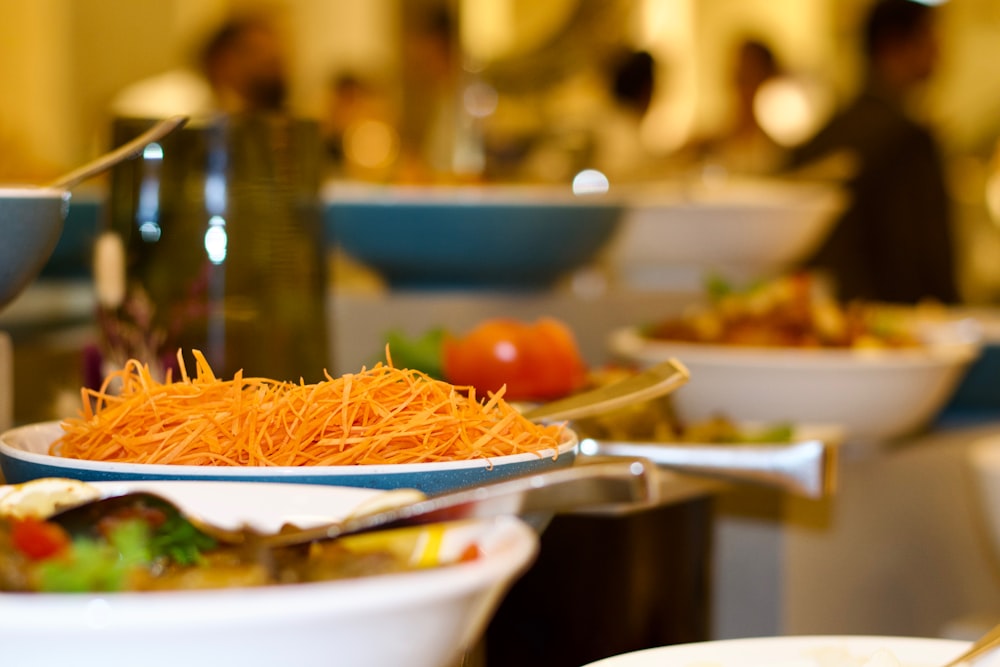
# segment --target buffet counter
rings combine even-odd
[[[971,639],[1000,619],[1000,580],[997,576],[999,559],[994,555],[967,458],[969,446],[981,438],[1000,435],[1000,411],[946,412],[928,432],[877,448],[855,449],[841,461],[837,496],[824,501],[767,497],[741,490],[718,496],[714,547],[713,638],[767,635],[826,634],[873,634]]]
[[[837,495],[829,500],[812,501],[767,491],[729,487],[712,491],[710,636],[714,638],[813,633],[850,633],[927,636],[949,635],[968,625],[967,619],[1000,617],[1000,581],[986,539],[965,459],[968,444],[985,435],[1000,434],[1000,406],[996,411],[946,412],[928,432],[881,447],[847,444],[842,452]],[[691,294],[615,290],[593,294],[546,293],[534,295],[437,294],[359,291],[340,295],[335,304],[335,328],[360,327],[363,334],[334,338],[338,367],[369,363],[380,351],[370,343],[395,325],[414,335],[443,324],[458,330],[499,313],[525,319],[548,313],[566,320],[577,334],[584,357],[593,365],[610,361],[605,339],[610,330],[675,313],[692,302]]]
[[[554,519],[545,533],[539,564],[512,591],[486,644],[487,650],[508,652],[490,665],[529,664],[508,653],[519,642],[543,656],[550,655],[541,635],[500,642],[500,630],[515,620],[537,619],[536,629],[561,643],[579,641],[581,651],[618,652],[678,641],[758,635],[850,633],[934,636],[948,633],[958,619],[1000,616],[1000,583],[983,532],[963,457],[969,444],[982,436],[1000,434],[1000,410],[973,414],[947,413],[928,433],[885,447],[851,451],[842,459],[837,496],[824,501],[809,501],[768,491],[694,483],[668,504],[633,514],[627,521],[607,516],[567,516]],[[675,312],[691,301],[689,294],[568,290],[513,294],[340,291],[330,294],[331,354],[336,374],[356,369],[381,353],[379,340],[394,326],[416,335],[434,326],[462,328],[498,314],[527,319],[547,314],[564,319],[576,332],[585,358],[594,365],[608,360],[605,337],[614,328]],[[87,292],[78,285],[57,292],[73,306],[57,309],[69,317],[35,316],[13,307],[0,318],[0,328],[13,342],[13,422],[22,423],[58,418],[66,413],[61,396],[78,401],[83,346],[95,342],[95,325],[87,316]],[[22,298],[28,300],[50,285],[33,287]],[[618,624],[616,632],[601,633],[605,622]]]

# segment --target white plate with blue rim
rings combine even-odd
[[[499,481],[512,477],[572,465],[577,455],[577,436],[567,428],[560,446],[556,449],[498,457],[434,463],[327,466],[210,466],[124,463],[82,460],[56,456],[49,453],[50,445],[64,433],[59,421],[51,421],[14,428],[0,435],[0,470],[8,483],[19,483],[45,477],[60,477],[89,481],[156,480],[183,480],[304,483],[389,490],[409,488],[432,494]]]

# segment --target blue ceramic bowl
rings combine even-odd
[[[569,187],[529,186],[429,186],[333,185],[324,191],[326,241],[343,249],[347,254],[380,274],[392,288],[492,288],[539,289],[549,287],[564,275],[591,262],[612,237],[624,210],[621,202],[605,195],[574,195]]]
[[[39,279],[88,279],[92,272],[92,259],[94,243],[101,230],[104,195],[96,190],[85,190],[81,192],[74,191],[69,202],[63,230],[48,260],[39,274]]]
[[[70,195],[64,190],[26,186],[15,187],[0,187],[0,309],[14,300],[39,274],[52,254],[62,233]]]
[[[569,429],[557,453],[552,451],[495,458],[452,462],[388,465],[293,467],[234,467],[108,463],[66,458],[48,455],[49,446],[63,433],[59,422],[46,422],[12,429],[0,436],[0,468],[7,483],[20,483],[43,477],[60,477],[91,481],[148,480],[192,480],[305,483],[377,489],[413,488],[430,495],[471,486],[476,486],[520,475],[571,465],[576,457],[577,438]]]

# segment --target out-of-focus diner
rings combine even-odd
[[[0,0],[0,380],[0,661],[39,665],[283,664],[299,661],[378,667],[533,667],[802,664],[823,667],[945,664],[1000,624],[1000,76],[1000,7],[992,0],[188,0]],[[119,149],[92,171],[77,169]]]

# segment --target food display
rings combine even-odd
[[[531,323],[510,318],[490,318],[479,323],[462,336],[441,328],[433,329],[414,337],[391,330],[385,340],[395,359],[403,358],[408,366],[457,384],[474,386],[479,392],[503,390],[507,399],[526,402],[555,399],[617,382],[636,372],[633,365],[612,364],[588,368],[579,351],[573,332],[565,323],[550,317],[543,317]],[[758,429],[749,429],[720,415],[694,423],[684,423],[677,417],[670,395],[651,400],[645,400],[598,415],[574,420],[573,429],[579,437],[642,441],[716,443],[789,442],[792,436],[792,425],[785,423],[770,424]]]
[[[779,278],[741,290],[736,290],[721,282],[711,283],[707,301],[674,318],[659,321],[644,328],[645,335],[652,339],[680,342],[750,346],[810,348],[902,348],[919,346],[920,342],[909,320],[898,310],[879,304],[856,302],[841,304],[811,274],[801,273]]]
[[[608,339],[609,348],[620,361],[643,367],[677,357],[691,372],[691,380],[671,397],[679,419],[688,424],[706,422],[722,415],[738,423],[785,423],[838,427],[851,446],[868,447],[917,432],[929,426],[948,401],[981,347],[977,327],[948,315],[940,305],[930,303],[913,306],[867,302],[839,303],[818,278],[809,274],[794,274],[739,290],[720,282],[710,285],[706,301],[674,317],[613,331]]]
[[[355,535],[319,545],[262,552],[208,544],[182,522],[156,524],[156,515],[144,511],[133,517],[117,517],[107,525],[89,520],[67,523],[71,543],[33,510],[16,518],[0,518],[0,651],[5,665],[116,667],[141,663],[150,667],[185,665],[238,664],[249,667],[330,662],[361,667],[458,665],[463,650],[478,639],[513,581],[529,566],[538,551],[538,532],[515,516],[457,521]],[[386,494],[372,489],[313,484],[231,481],[117,480],[88,482],[101,496],[144,491],[167,499],[184,513],[224,529],[247,528],[269,534],[291,524],[305,528],[367,512]],[[65,501],[63,480],[45,479],[0,488],[3,498],[38,498],[38,484],[51,485],[59,507]],[[31,501],[30,506],[44,509],[47,503]]]
[[[172,514],[142,496],[94,520],[85,531],[71,533],[48,518],[59,509],[100,493],[95,487],[71,480],[42,479],[20,485],[14,491],[19,502],[6,502],[0,514],[0,592],[97,592],[208,589],[303,583],[379,575],[441,566],[478,557],[474,543],[453,559],[442,558],[439,547],[446,525],[440,524],[355,535],[298,548],[286,548],[264,551],[248,545],[220,545],[180,515]]]
[[[214,466],[333,466],[433,462],[479,459],[558,449],[565,429],[560,425],[540,425],[530,422],[505,400],[502,389],[488,395],[432,378],[419,371],[396,368],[391,362],[314,384],[297,384],[237,375],[231,380],[217,379],[203,355],[195,351],[196,373],[189,377],[179,353],[180,378],[158,382],[147,367],[134,360],[109,375],[99,391],[84,389],[81,417],[63,421],[64,434],[51,445],[50,455],[77,459],[114,462]]]
[[[435,328],[418,337],[407,337],[397,331],[388,332],[387,343],[395,360],[457,385],[474,387],[481,394],[503,391],[506,399],[514,401],[537,401],[561,398],[583,388],[587,382],[587,369],[571,329],[556,318],[543,317],[531,322],[502,317],[485,319],[464,334]]]
[[[777,422],[753,427],[735,422],[722,414],[687,423],[677,414],[672,396],[667,396],[638,402],[597,415],[574,420],[573,427],[579,437],[623,441],[714,444],[790,443],[795,434],[794,424],[786,422]],[[588,375],[589,386],[597,387],[616,382],[635,372],[631,367],[610,365],[591,371]]]

